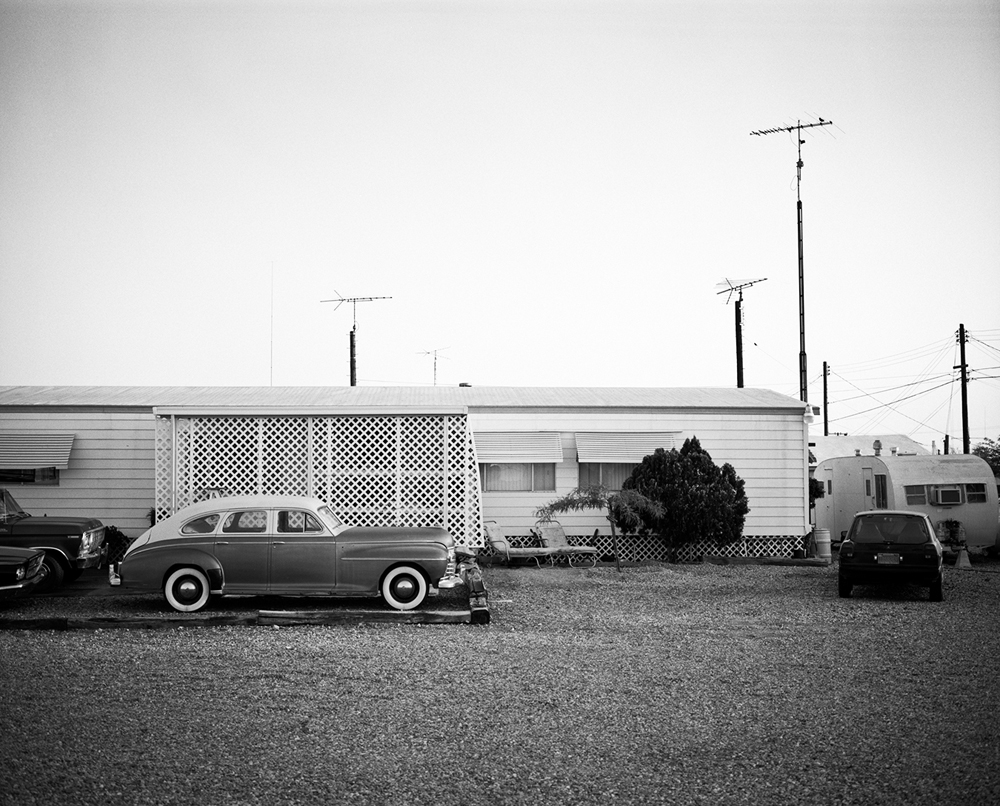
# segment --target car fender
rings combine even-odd
[[[71,559],[64,549],[57,546],[39,545],[34,545],[26,548],[43,551],[47,554],[55,555],[67,565],[71,567]]]
[[[171,547],[168,551],[157,550],[155,545],[129,554],[122,560],[118,571],[123,587],[151,590],[161,590],[170,574],[178,568],[189,566],[199,568],[208,575],[212,593],[221,592],[224,582],[221,564],[213,554],[197,548]]]

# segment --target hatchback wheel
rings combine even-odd
[[[930,587],[930,601],[935,602],[939,602],[943,601],[943,577],[940,573],[931,584]]]
[[[164,586],[164,594],[167,601],[175,610],[182,612],[191,612],[199,610],[207,604],[210,596],[210,586],[207,577],[199,568],[185,567],[176,570],[169,575]]]
[[[382,581],[381,590],[383,599],[393,608],[399,610],[410,610],[415,608],[423,602],[427,594],[427,583],[422,573],[417,569],[410,566],[397,566],[389,571]]]
[[[851,596],[853,585],[847,580],[842,577],[838,577],[838,593],[841,598],[850,598]]]

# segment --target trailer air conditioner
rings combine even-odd
[[[961,488],[955,484],[951,486],[943,486],[933,488],[933,497],[935,505],[946,506],[960,505],[962,502]]]

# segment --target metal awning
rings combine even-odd
[[[618,463],[640,463],[645,456],[650,455],[659,447],[669,451],[675,447],[676,437],[682,432],[585,432],[576,434],[577,452],[579,462]]]
[[[0,433],[0,469],[9,470],[26,470],[53,467],[63,470],[68,468],[70,455],[75,435],[71,434],[38,433]]]
[[[474,437],[478,462],[496,463],[557,463],[563,461],[563,451],[559,432],[475,432]]]

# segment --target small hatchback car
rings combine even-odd
[[[931,601],[943,601],[943,551],[928,517],[924,514],[907,511],[876,510],[857,513],[847,534],[840,547],[838,584],[840,597],[850,597],[854,585],[905,583],[929,586]]]
[[[136,590],[161,591],[172,608],[186,613],[205,607],[211,595],[267,595],[313,597],[340,596],[356,597],[381,596],[390,607],[400,610],[412,610],[440,588],[454,587],[462,582],[456,574],[455,540],[446,529],[433,527],[411,528],[354,527],[346,525],[319,499],[295,496],[249,496],[211,499],[188,507],[156,524],[133,542],[120,562],[109,568],[110,584]]]

